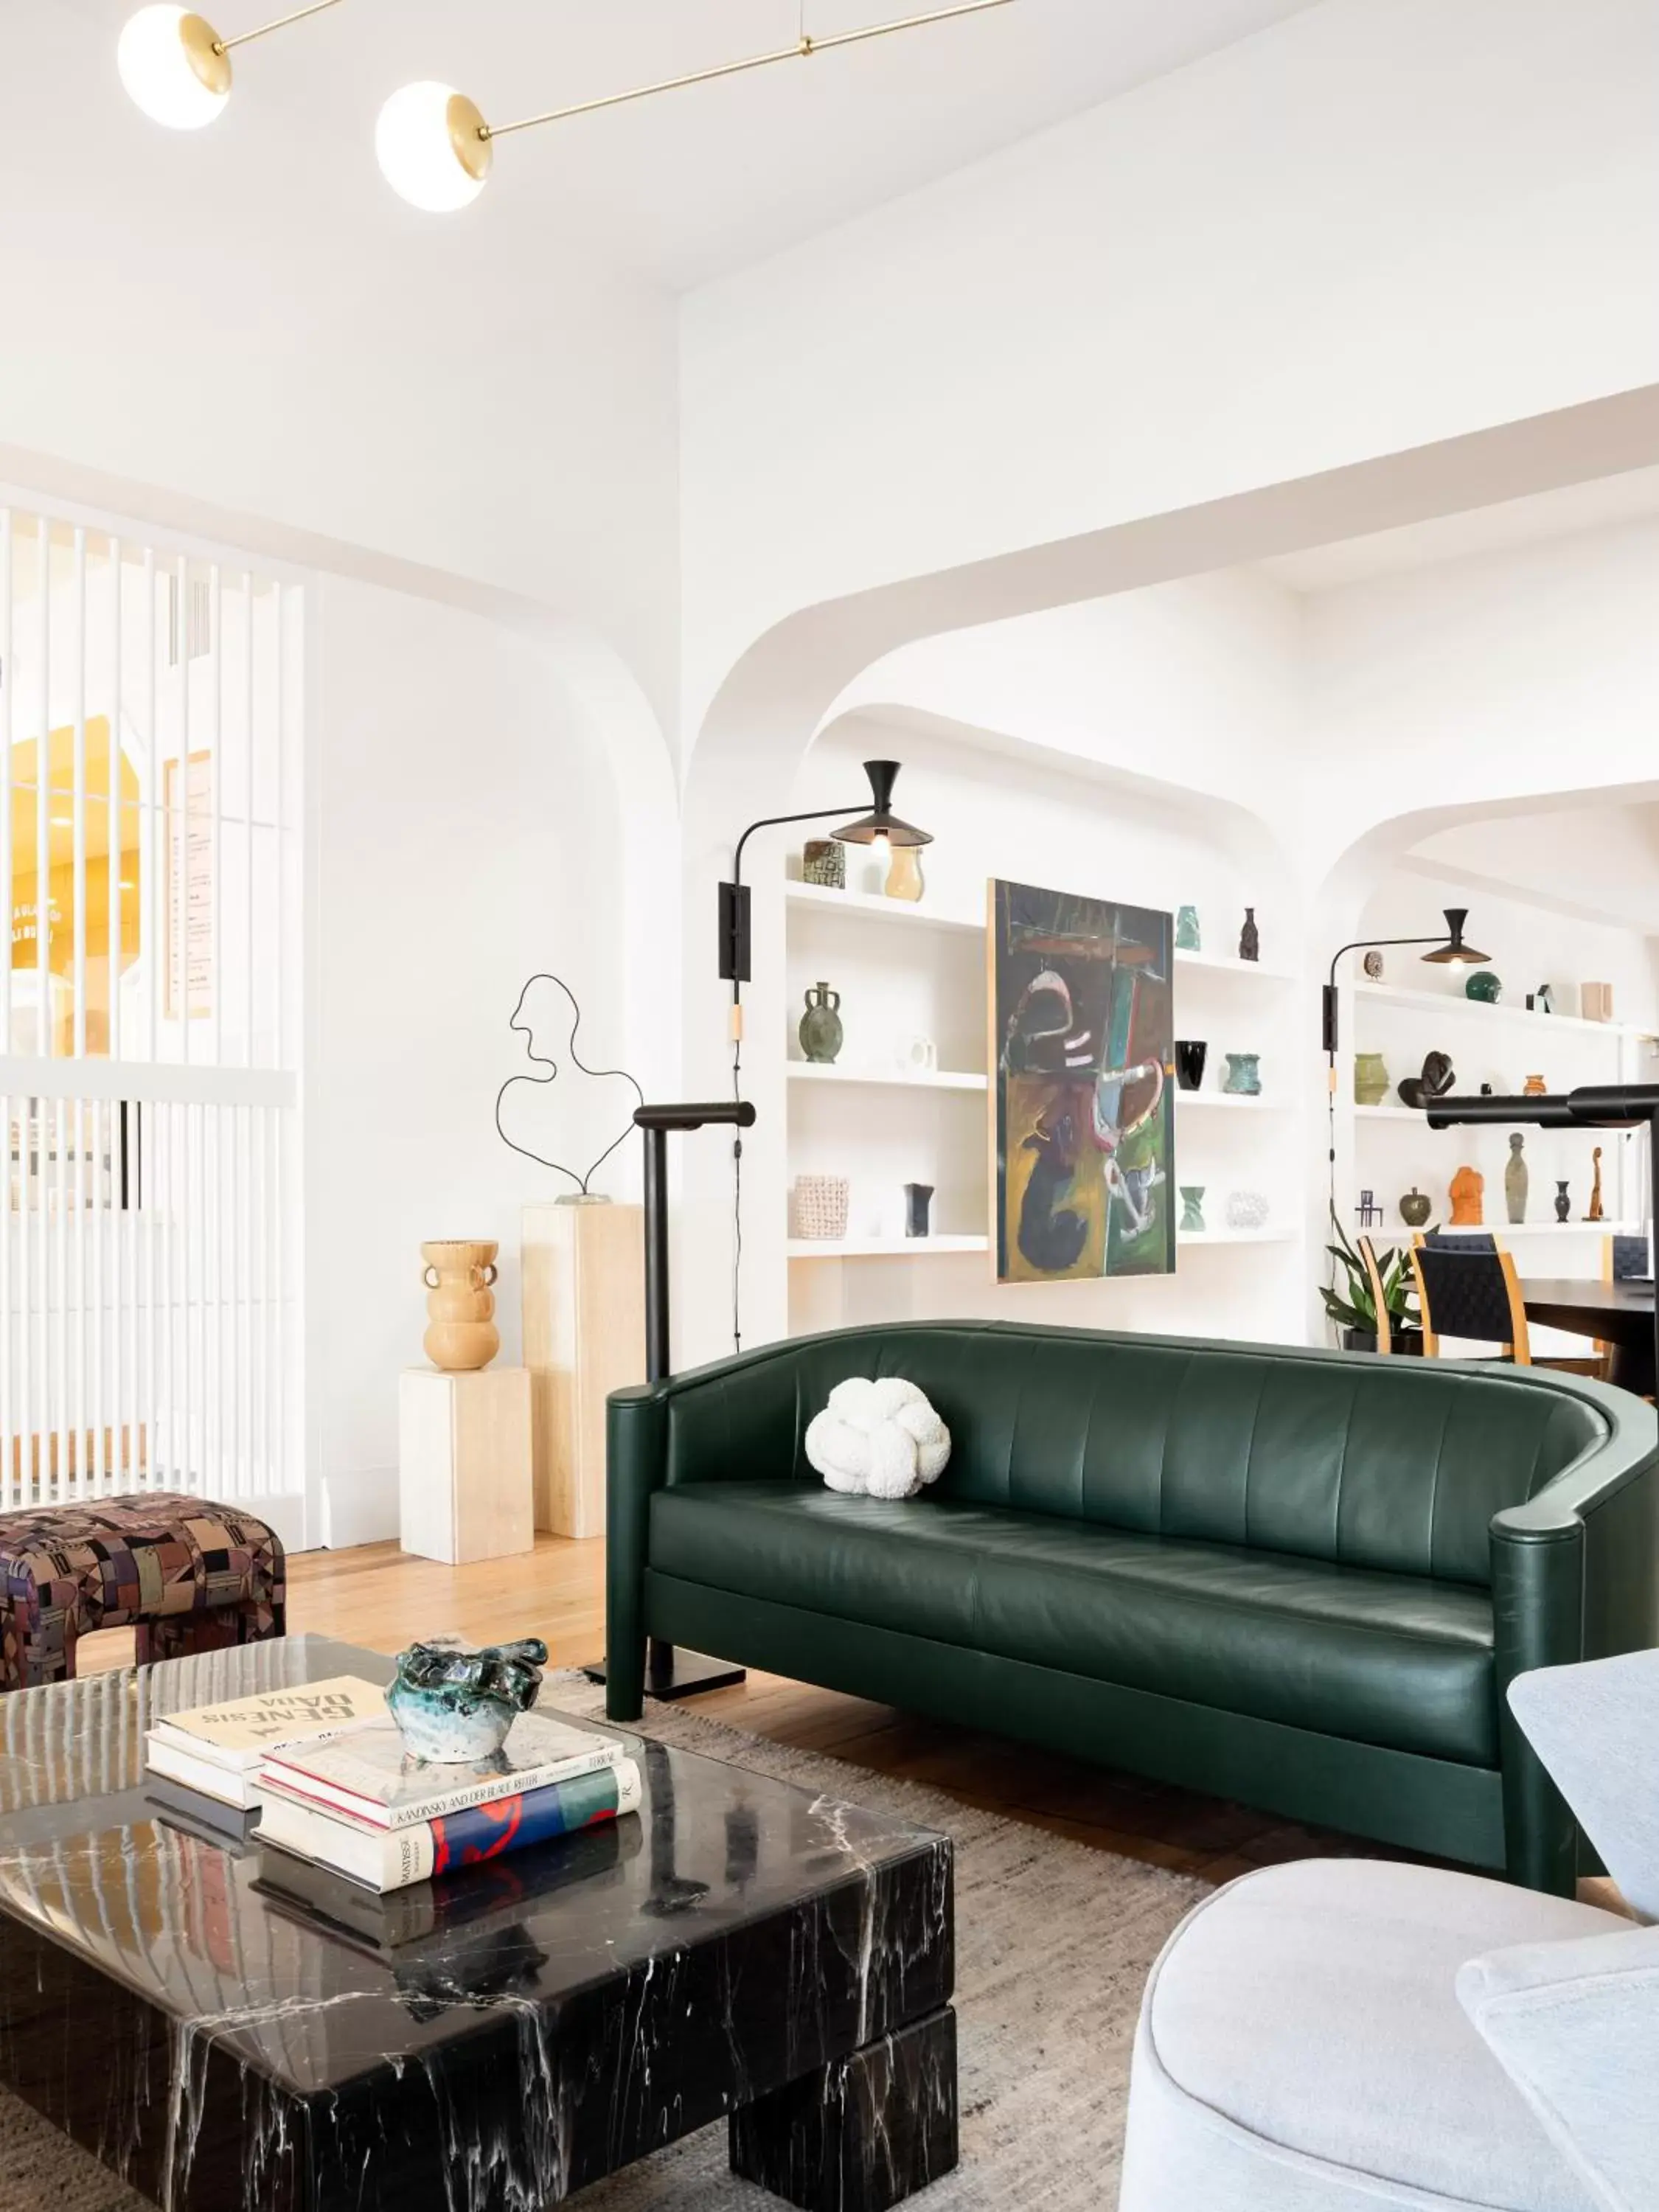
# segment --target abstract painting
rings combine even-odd
[[[988,1006],[994,1104],[992,1128],[997,1279],[1011,1283],[1091,1279],[1175,1271],[1173,1044],[1172,920],[1168,913],[998,880],[990,884]]]

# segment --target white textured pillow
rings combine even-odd
[[[848,1378],[831,1391],[827,1405],[808,1425],[805,1443],[808,1462],[832,1490],[895,1499],[911,1496],[938,1478],[948,1462],[951,1448],[948,1431],[919,1387],[896,1376],[881,1379]]]

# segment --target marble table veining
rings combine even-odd
[[[640,1815],[380,1901],[268,1850],[231,1848],[158,1818],[141,1791],[143,1731],[164,1712],[248,1691],[349,1671],[386,1680],[388,1661],[319,1638],[298,1638],[11,1693],[0,1699],[0,2081],[168,2212],[534,2212],[700,2126],[727,2119],[733,2169],[811,2212],[880,2212],[953,2166],[957,2155],[951,1847],[948,1838],[704,1758],[640,1741],[645,1799]]]

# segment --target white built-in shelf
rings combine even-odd
[[[1177,947],[1173,954],[1176,968],[1222,974],[1279,983],[1288,983],[1295,980],[1290,972],[1266,966],[1258,962],[1248,962],[1236,956],[1227,956],[1189,951]]]
[[[1259,1112],[1286,1111],[1285,1103],[1270,1096],[1231,1093],[1218,1091],[1208,1091],[1176,1090],[1176,1095],[1178,1105],[1182,1109],[1195,1107]]]
[[[1425,1128],[1428,1125],[1425,1111],[1407,1108],[1402,1103],[1391,1105],[1387,1103],[1368,1104],[1355,1103],[1352,1109],[1357,1118],[1415,1123]]]
[[[968,1071],[925,1070],[914,1072],[790,1060],[786,1064],[786,1073],[790,1080],[908,1089],[985,1092],[989,1086],[986,1074]]]
[[[811,911],[831,912],[910,927],[984,935],[986,926],[982,915],[971,917],[947,913],[920,902],[903,901],[877,894],[836,889],[788,878],[784,885],[787,902]],[[1176,949],[1173,956],[1177,969],[1284,984],[1296,980],[1289,972],[1236,957]]]
[[[1550,1219],[1516,1224],[1491,1220],[1470,1227],[1455,1226],[1444,1217],[1429,1224],[1451,1235],[1492,1233],[1501,1243],[1515,1238],[1542,1238],[1563,1240],[1578,1232],[1598,1236],[1646,1234],[1644,1223],[1613,1221],[1588,1222],[1575,1217],[1564,1224]],[[1375,1237],[1392,1236],[1406,1239],[1417,1232],[1395,1219],[1363,1232]]]
[[[1544,1014],[1519,1005],[1492,1003],[1455,994],[1412,990],[1393,985],[1360,982],[1352,985],[1356,998],[1442,1014],[1469,1014],[1481,1019],[1498,1019],[1521,1023],[1541,1033],[1551,1030],[1622,1038],[1651,1039],[1652,1032],[1638,1026],[1612,1022],[1598,1022],[1564,1014]]]
[[[1200,1232],[1177,1231],[1177,1246],[1183,1251],[1206,1245],[1231,1245],[1285,1243],[1291,1241],[1291,1231],[1285,1228],[1265,1225],[1250,1229],[1235,1229],[1223,1225]]]
[[[786,1252],[790,1260],[819,1260],[863,1257],[923,1257],[930,1255],[984,1254],[990,1249],[988,1236],[936,1234],[923,1237],[854,1237],[837,1240],[792,1238],[787,1241]]]
[[[922,927],[984,935],[985,925],[982,916],[972,918],[948,915],[921,902],[913,902],[789,879],[785,884],[786,902],[808,910],[837,913],[912,927]]]

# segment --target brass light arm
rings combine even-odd
[[[701,84],[831,50],[1012,4],[1013,0],[960,0],[959,4],[817,39],[803,33],[798,42],[788,46],[530,116],[506,125],[479,124],[477,135],[486,141],[543,125],[594,112],[666,92]],[[321,5],[336,4],[336,0],[321,0]]]
[[[234,37],[215,39],[212,51],[222,55],[236,47],[339,4],[341,0],[313,0],[313,3]]]

